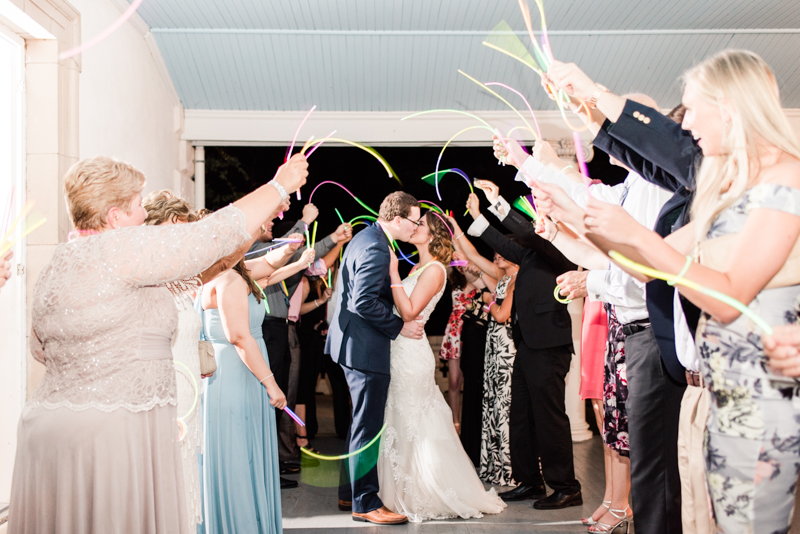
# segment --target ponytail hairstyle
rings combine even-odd
[[[696,193],[691,210],[692,219],[696,225],[696,242],[704,240],[712,223],[719,214],[739,199],[745,191],[753,186],[760,171],[757,146],[757,142],[765,142],[800,160],[800,144],[782,108],[776,79],[770,68],[762,58],[753,52],[742,50],[725,50],[689,69],[683,76],[685,86],[691,85],[708,101],[717,105],[730,104],[731,120],[724,133],[721,155],[704,157],[696,179]]]
[[[433,257],[447,267],[451,260],[453,252],[452,235],[452,227],[432,211],[428,211],[425,216],[427,225],[432,239],[428,246],[429,251]]]

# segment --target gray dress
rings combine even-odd
[[[797,380],[775,375],[768,367],[761,340],[762,330],[744,315],[726,326],[704,314],[699,324],[696,339],[704,379],[711,393],[710,415],[707,424],[706,458],[708,483],[718,528],[728,534],[743,532],[788,532],[800,464],[800,403]],[[800,216],[800,190],[772,184],[760,184],[747,191],[735,204],[724,211],[713,223],[707,236],[711,239],[741,231],[751,210],[757,208],[773,209]],[[800,291],[800,285],[762,290],[748,306],[773,326],[797,323],[798,316],[796,305]]]
[[[182,225],[129,227],[82,238],[59,246],[37,281],[33,299],[31,344],[34,357],[46,366],[45,375],[22,413],[19,424],[9,514],[9,533],[177,533],[185,531],[190,520],[187,514],[176,417],[176,374],[170,343],[178,323],[178,313],[172,297],[163,284],[196,275],[246,242],[245,215],[232,205],[199,222]]]

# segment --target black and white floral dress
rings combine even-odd
[[[490,315],[485,353],[484,386],[481,447],[479,476],[484,481],[491,484],[508,486],[515,485],[512,476],[510,453],[509,422],[511,399],[511,379],[516,350],[512,337],[511,321],[501,324],[496,321]],[[511,280],[511,276],[504,276],[497,285],[495,297],[496,303],[500,305],[506,296],[506,290]]]
[[[722,324],[704,314],[699,323],[696,340],[705,382],[711,393],[710,412],[706,428],[706,456],[707,478],[718,529],[728,534],[749,532],[788,533],[800,464],[800,400],[797,380],[776,375],[768,368],[761,340],[762,330],[744,315],[729,324]],[[800,216],[800,190],[772,184],[760,184],[750,189],[733,205],[721,213],[709,229],[708,240],[740,232],[751,210],[761,208],[776,210]],[[762,290],[748,306],[772,326],[798,322],[796,303],[800,293],[800,284]]]

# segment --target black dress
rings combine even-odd
[[[296,404],[305,404],[307,432],[309,439],[313,439],[319,429],[316,412],[316,386],[318,377],[322,373],[327,374],[330,380],[333,398],[335,432],[339,438],[344,439],[350,426],[350,401],[349,392],[343,370],[328,356],[324,354],[325,336],[328,326],[326,321],[327,305],[322,305],[302,316],[298,328],[298,335],[300,340],[301,358],[297,398]],[[310,284],[310,290],[306,302],[313,302],[321,297],[314,284]]]
[[[476,292],[463,315],[463,325],[461,333],[461,340],[462,344],[460,365],[464,379],[460,438],[465,451],[476,467],[480,465],[482,421],[482,408],[484,373],[484,357],[488,319],[487,314],[483,309],[482,292]]]

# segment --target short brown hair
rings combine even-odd
[[[403,191],[397,191],[388,195],[381,203],[379,211],[379,217],[385,221],[391,221],[396,217],[408,217],[412,207],[419,207],[418,201],[411,195]]]
[[[679,104],[679,105],[672,109],[666,116],[671,119],[680,124],[683,120],[686,110],[685,106],[683,104]]]
[[[145,223],[147,225],[160,225],[166,222],[174,223],[178,221],[185,222],[193,222],[197,220],[196,216],[191,205],[184,199],[175,195],[169,190],[160,190],[148,194],[143,201],[143,206],[147,212]]]
[[[73,165],[67,172],[64,178],[64,192],[69,213],[73,224],[77,230],[99,230],[105,226],[108,209],[116,207],[130,214],[132,197],[143,190],[146,180],[142,172],[130,164],[107,156],[97,156],[92,158],[85,159]]]

